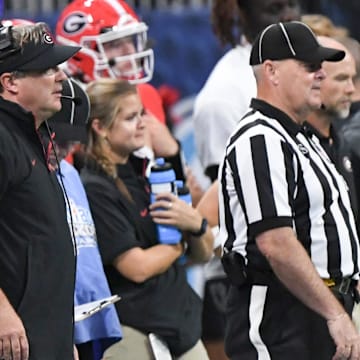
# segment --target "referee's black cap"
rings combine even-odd
[[[335,62],[343,59],[346,53],[340,50],[321,46],[318,42],[312,30],[304,23],[297,21],[278,23],[268,26],[258,35],[253,44],[250,57],[250,65],[257,65],[262,63],[266,60],[277,60],[294,59],[309,63],[320,63],[323,61],[331,61]]]

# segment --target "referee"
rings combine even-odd
[[[320,107],[320,85],[326,75],[321,66],[322,61],[340,61],[345,55],[343,51],[320,46],[311,30],[305,24],[298,22],[271,24],[255,39],[250,57],[257,83],[258,97],[251,101],[251,108],[238,125],[228,142],[224,159],[219,170],[220,235],[224,246],[223,265],[231,283],[227,305],[225,343],[227,355],[233,360],[319,360],[360,359],[360,338],[350,318],[357,291],[359,245],[347,190],[345,183],[321,147],[306,137],[301,126],[308,113]]]

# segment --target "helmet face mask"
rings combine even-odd
[[[76,56],[68,61],[68,67],[70,75],[80,77],[85,83],[103,76],[123,79],[135,84],[150,81],[153,75],[154,61],[153,49],[147,49],[147,25],[139,21],[131,8],[123,0],[93,0],[88,7],[83,0],[75,0],[66,7],[60,17],[56,29],[56,37],[58,42],[64,44],[77,44],[83,47]]]
[[[153,61],[153,51],[150,49],[143,52],[111,58],[108,71],[109,71],[110,77],[123,79],[127,80],[131,83],[141,83],[150,81],[152,77]]]

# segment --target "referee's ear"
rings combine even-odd
[[[265,60],[263,64],[261,65],[263,66],[265,75],[275,86],[279,84],[279,76],[278,78],[279,70],[279,63],[271,60]]]

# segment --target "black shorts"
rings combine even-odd
[[[329,333],[326,320],[309,309],[289,292],[277,279],[266,285],[256,285],[246,284],[240,287],[230,286],[227,305],[226,316],[225,349],[227,355],[233,360],[255,360],[262,359],[285,360],[330,360],[335,353],[335,345]],[[354,302],[349,294],[350,300],[349,307],[340,299],[349,313]]]
[[[202,340],[208,341],[215,340],[223,340],[225,331],[225,321],[226,299],[229,283],[226,277],[219,277],[206,281],[203,302],[202,325]]]

